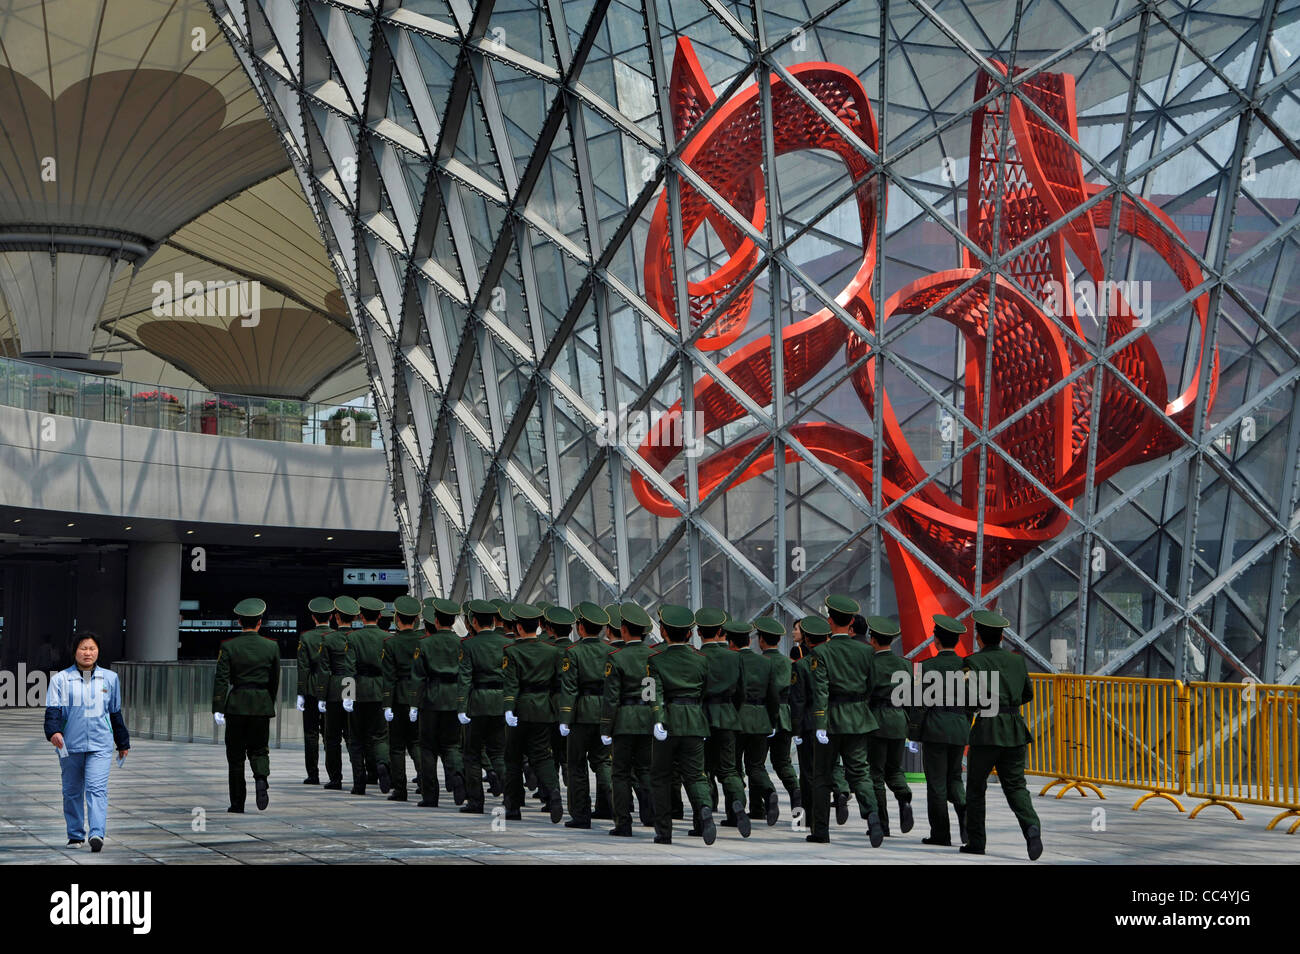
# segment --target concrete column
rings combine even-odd
[[[177,543],[133,543],[128,546],[126,584],[126,617],[125,659],[132,661],[168,661],[177,659],[179,636],[179,607],[181,591],[182,547]]]

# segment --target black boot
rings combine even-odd
[[[801,790],[797,786],[788,792],[791,802],[791,806],[792,810],[803,808]]]
[[[834,796],[834,803],[836,820],[836,824],[841,826],[847,823],[849,817],[848,798],[848,793],[836,793]]]
[[[630,823],[622,825],[618,825],[609,831],[610,836],[625,837],[633,837],[633,832]]]
[[[320,785],[319,777],[316,775],[310,775],[303,780],[303,784],[310,785]]]
[[[456,773],[451,776],[450,783],[454,803],[458,806],[463,805],[466,795],[463,775]],[[437,797],[436,790],[433,796]]]
[[[595,820],[612,820],[613,816],[609,790],[602,790],[598,788],[595,801],[595,807],[591,817]]]
[[[1042,854],[1043,848],[1039,827],[1034,825],[1029,825],[1025,831],[1028,858],[1032,861],[1037,860]]]
[[[341,780],[335,779],[326,782],[322,787],[323,789],[330,790],[342,790],[342,784]]]
[[[268,785],[267,779],[264,775],[260,777],[255,777],[255,799],[258,810],[265,810],[269,804]]]
[[[438,807],[439,803],[439,792],[436,788],[432,793],[422,795],[420,802],[418,803],[418,807]]]
[[[403,791],[393,791],[390,795],[389,793],[387,800],[397,802],[405,802],[409,799],[407,793]]]
[[[700,811],[699,816],[699,821],[702,837],[706,845],[712,845],[716,840],[717,832],[712,816],[712,809],[708,806],[703,806]]]
[[[644,827],[653,827],[654,823],[654,815],[651,797],[648,791],[644,789],[635,790],[638,807],[640,824]]]
[[[873,812],[869,815],[868,822],[870,842],[873,848],[877,848],[883,843],[884,833],[878,813]]]
[[[487,785],[489,794],[493,796],[498,796],[502,794],[503,790],[499,776],[494,770],[489,768],[486,774]]]
[[[558,824],[563,818],[564,812],[562,798],[559,789],[551,791],[548,795],[548,803],[547,801],[551,823]]]
[[[899,808],[900,830],[904,835],[911,831],[914,825],[914,818],[911,803],[911,795],[909,794],[898,798]]]
[[[775,825],[779,819],[780,813],[779,799],[776,792],[772,790],[767,797],[766,802],[766,811],[765,818],[766,824],[770,827]]]
[[[951,847],[952,843],[950,838],[941,839],[933,836],[922,838],[922,843],[925,845]]]
[[[377,769],[377,777],[381,793],[386,794],[391,790],[391,780],[387,763],[379,763]]]

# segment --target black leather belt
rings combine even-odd
[[[592,697],[603,696],[603,687],[601,688],[592,689],[586,688],[580,688],[578,695],[581,696]]]
[[[433,673],[429,678],[433,681],[444,684],[456,683],[458,680],[458,673],[447,674],[441,673]]]
[[[829,704],[863,702],[868,701],[869,697],[867,693],[849,693],[837,694],[831,693],[828,700]]]
[[[366,664],[368,665],[358,665],[356,669],[356,675],[363,677],[380,677],[383,675],[381,667]]]
[[[232,684],[231,691],[241,689],[249,689],[247,688],[266,690],[268,689],[268,683],[253,683],[241,682]]]
[[[638,694],[635,695],[625,696],[620,699],[620,705],[649,705],[649,702]]]
[[[766,700],[766,696],[754,696],[746,695],[746,704],[753,705],[763,705]]]
[[[542,692],[550,692],[550,683],[521,683],[519,686],[519,694]]]
[[[665,704],[674,704],[699,705],[701,701],[700,695],[677,694],[669,693],[665,695]]]
[[[473,688],[477,690],[499,690],[504,688],[504,684],[500,681],[494,682],[476,683]]]

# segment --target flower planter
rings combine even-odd
[[[125,408],[125,402],[122,394],[104,392],[102,393],[83,393],[80,400],[81,410],[80,415],[83,419],[101,421],[112,423],[123,423]]]
[[[258,439],[302,443],[306,418],[299,414],[277,414],[265,413],[252,416],[251,424],[251,437]]]
[[[132,401],[130,424],[137,426],[150,427],[159,429],[180,430],[184,428],[185,412],[183,406],[178,403],[150,399]]]
[[[328,420],[324,422],[325,442],[329,446],[371,447],[373,435],[377,423],[372,420],[358,420],[349,418]],[[354,439],[350,441],[344,439],[345,435],[345,428],[350,423],[354,428],[351,435]]]
[[[215,410],[209,408],[195,407],[191,412],[199,417],[199,433],[221,436],[247,436],[246,415],[242,409],[231,409],[223,408]]]
[[[35,389],[33,409],[39,412],[69,416],[73,416],[76,396],[75,388],[52,386],[37,386]]]

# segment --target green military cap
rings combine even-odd
[[[623,622],[643,628],[648,628],[652,626],[652,620],[642,607],[632,602],[624,602],[619,608]]]
[[[685,629],[692,627],[696,621],[695,615],[689,608],[673,604],[664,604],[659,607],[658,614],[660,621],[665,625],[676,628]]]
[[[728,620],[722,626],[723,630],[729,634],[746,635],[750,634],[753,628],[752,624],[748,622],[739,620]]]
[[[879,616],[872,616],[867,618],[867,624],[871,632],[877,635],[890,638],[898,637],[901,633],[901,629],[898,623],[894,620],[887,617]]]
[[[262,600],[258,598],[246,598],[238,603],[234,608],[234,615],[246,618],[259,617],[265,614],[266,608],[266,603]]]
[[[825,603],[828,610],[838,613],[850,615],[856,614],[860,612],[860,606],[858,602],[847,596],[832,594],[827,597]]]
[[[438,613],[449,616],[454,616],[459,615],[462,611],[461,604],[454,601],[442,598],[429,598],[426,602],[426,606],[431,608]]]
[[[354,617],[359,615],[360,608],[357,600],[347,596],[340,596],[334,600],[333,606],[336,611],[345,616],[350,616]]]
[[[382,613],[385,609],[385,603],[374,596],[362,596],[357,602],[359,609],[371,612],[377,611]]]
[[[317,616],[322,616],[331,613],[334,609],[334,601],[325,597],[317,597],[310,600],[308,607],[310,613]]]
[[[609,604],[604,609],[609,620],[609,625],[617,629],[622,625],[623,620],[619,604]]]
[[[429,596],[431,597],[425,597],[421,602],[423,607],[432,606],[432,605],[436,597]]]
[[[575,615],[580,619],[590,624],[604,626],[609,624],[609,617],[603,608],[593,602],[583,601],[578,604],[574,608]]]
[[[830,635],[830,628],[829,623],[821,617],[817,616],[807,616],[798,621],[798,625],[804,634],[815,635]]]
[[[488,601],[480,599],[472,599],[464,604],[464,611],[476,615],[495,615],[497,612],[497,607],[492,603]]]
[[[726,622],[727,618],[726,612],[717,608],[704,607],[695,612],[695,625],[707,628],[721,626]]]
[[[434,626],[438,626],[437,611],[433,605],[423,605],[420,615],[424,623]]]
[[[546,621],[554,625],[564,625],[571,626],[576,623],[576,618],[573,612],[564,607],[556,605],[552,605],[545,609],[543,616]]]
[[[555,605],[555,604],[547,600],[538,600],[534,604],[544,612],[548,609]]]
[[[1009,620],[996,613],[986,610],[977,610],[971,615],[977,625],[997,629],[1007,628],[1010,624]]]
[[[528,621],[540,619],[543,614],[543,610],[539,607],[533,604],[525,603],[516,603],[511,606],[514,619]]]
[[[422,607],[420,601],[415,598],[407,595],[397,597],[394,601],[394,609],[395,613],[408,617],[418,617],[421,613]]]
[[[955,634],[964,634],[966,630],[965,624],[949,616],[941,614],[936,614],[932,616],[936,631],[941,630]]]
[[[758,617],[753,622],[754,627],[762,634],[780,636],[785,634],[785,628],[781,623],[772,617]]]
[[[498,604],[493,604],[496,605],[495,613],[505,622],[509,623],[515,620],[513,609],[513,605],[507,601],[503,600]]]

